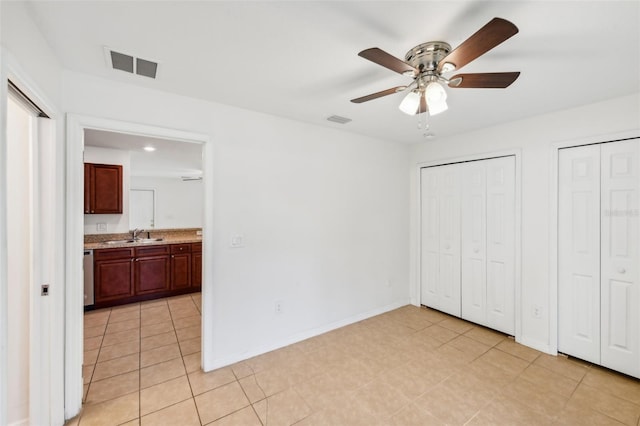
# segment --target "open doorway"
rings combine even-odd
[[[209,290],[207,267],[207,258],[210,262],[211,235],[206,229],[211,229],[212,205],[209,191],[212,168],[211,148],[208,142],[208,136],[176,130],[88,117],[70,116],[68,120],[67,205],[67,266],[69,273],[67,293],[66,326],[65,417],[70,419],[80,411],[84,389],[82,385],[83,335],[82,317],[84,309],[80,301],[84,298],[82,266],[83,259],[77,254],[82,252],[87,231],[99,234],[130,235],[130,189],[154,189],[156,197],[153,226],[147,226],[144,235],[149,231],[152,238],[161,227],[182,226],[202,229],[202,310],[203,314],[202,329],[202,368],[208,369],[205,361],[210,345],[206,320],[208,305],[206,296]],[[99,165],[97,157],[88,158],[87,154],[94,155],[99,151],[117,148],[117,144],[106,147],[104,141],[99,138],[105,136],[120,140],[128,150],[132,146],[131,142],[136,140],[140,150],[130,153],[129,162],[128,184],[123,185],[122,213],[110,218],[108,214],[83,215],[84,191],[84,175],[83,164],[89,160]],[[167,213],[160,210],[164,207],[158,206],[161,192],[176,194],[176,189],[167,189],[165,184],[151,182],[151,168],[169,170],[166,164],[157,155],[150,161],[144,160],[161,151],[159,146],[172,146],[174,158],[194,148],[201,152],[199,167],[174,167],[171,171],[172,176],[164,176],[165,181],[172,178],[178,184],[199,184],[201,205],[199,219],[176,218],[176,211]],[[156,152],[147,152],[142,149],[156,143]],[[134,162],[144,171],[132,172]],[[178,201],[170,204],[184,205]]]

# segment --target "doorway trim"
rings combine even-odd
[[[549,353],[557,354],[558,346],[558,319],[559,315],[558,296],[558,245],[559,201],[558,203],[559,189],[559,153],[560,149],[594,144],[598,144],[633,138],[640,138],[640,129],[628,131],[555,142],[551,144],[550,156],[551,172],[550,186],[549,191],[550,197],[549,208],[549,227],[550,233],[549,244]]]
[[[84,130],[89,129],[117,132],[201,144],[203,153],[203,197],[204,201],[203,224],[203,253],[202,314],[203,318],[212,318],[212,277],[207,266],[212,264],[213,228],[213,148],[209,135],[156,126],[74,114],[68,114],[66,124],[66,174],[67,178],[66,195],[66,259],[65,330],[65,418],[69,419],[77,415],[81,410],[83,393],[82,369],[83,355],[83,273],[82,258],[84,238],[84,216],[83,212],[84,182],[83,170]],[[203,369],[207,371],[212,368],[207,359],[212,359],[213,349],[211,324],[202,320],[202,350],[201,360]]]

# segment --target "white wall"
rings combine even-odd
[[[130,179],[130,155],[129,151],[89,146],[85,146],[84,159],[85,163],[91,163],[121,165],[123,166],[123,209],[122,214],[84,214],[84,233],[89,234],[112,233],[125,233],[129,232],[129,201]],[[105,224],[107,228],[103,231],[98,230],[97,224]]]
[[[353,134],[142,88],[120,84],[72,72],[64,72],[65,110],[82,114],[210,134],[214,145],[214,228],[213,265],[205,265],[213,276],[215,313],[213,319],[214,365],[221,365],[273,348],[347,320],[408,302],[408,237],[409,201],[407,179],[409,152],[407,147]],[[245,248],[229,248],[230,237],[236,233],[244,236]],[[278,300],[283,302],[284,312],[277,316],[273,306]]]
[[[418,303],[418,292],[419,282],[417,276],[418,250],[418,208],[419,202],[417,173],[418,163],[455,160],[470,155],[520,148],[522,161],[522,243],[522,279],[521,304],[522,342],[542,350],[554,349],[556,342],[551,341],[553,334],[549,328],[553,323],[551,316],[556,312],[550,312],[550,224],[551,214],[550,209],[552,160],[552,144],[556,142],[591,137],[600,135],[603,141],[608,140],[608,135],[629,130],[640,129],[640,95],[636,94],[569,110],[560,111],[444,139],[422,143],[413,147],[412,159],[411,222],[412,236],[411,275],[413,303]],[[534,305],[542,307],[542,318],[534,319],[532,313]]]
[[[184,228],[201,228],[203,223],[203,186],[201,180],[185,181],[178,177],[161,177],[131,176],[131,189],[153,189],[155,197],[155,229]]]

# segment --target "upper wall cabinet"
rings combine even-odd
[[[123,204],[123,174],[121,165],[113,165],[84,163],[84,214],[122,214]]]

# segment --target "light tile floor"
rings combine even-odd
[[[200,370],[200,293],[121,307],[90,312],[85,315],[85,403],[82,415],[67,423],[73,425],[269,425],[480,425],[637,425],[640,417],[640,381],[576,360],[546,355],[521,345],[501,334],[430,309],[408,306],[209,373]]]

